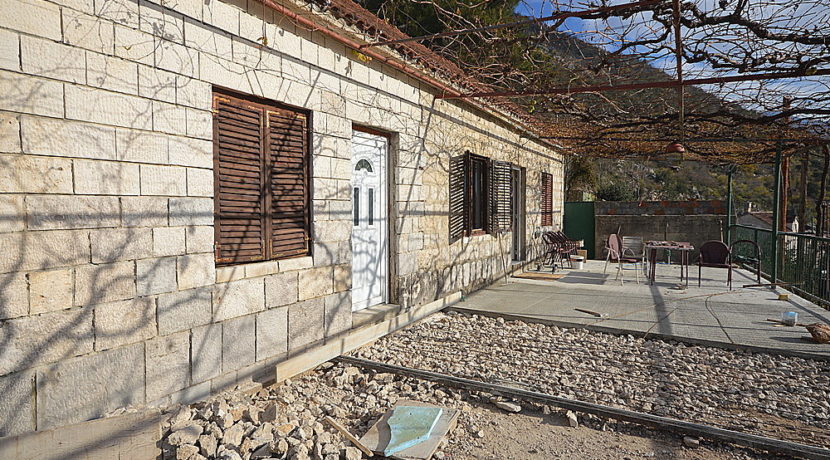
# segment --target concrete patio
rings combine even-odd
[[[821,322],[830,324],[830,312],[792,293],[787,301],[778,300],[778,293],[789,293],[782,289],[740,287],[756,282],[751,273],[736,269],[733,274],[733,291],[728,291],[726,284],[726,269],[703,269],[702,287],[697,287],[697,266],[690,267],[691,281],[686,288],[679,285],[680,266],[657,264],[656,284],[648,285],[641,271],[639,285],[635,280],[634,266],[625,266],[623,286],[615,279],[616,267],[609,265],[607,274],[603,273],[604,261],[587,261],[584,269],[556,271],[566,276],[557,280],[532,280],[512,277],[472,294],[454,307],[457,311],[541,322],[567,327],[581,327],[613,333],[628,333],[731,348],[749,348],[830,360],[830,344],[819,344],[803,339],[811,337],[803,326],[788,327],[766,320],[781,318],[781,312],[797,311],[799,325]],[[591,310],[603,316],[597,317],[575,309]]]

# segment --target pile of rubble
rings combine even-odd
[[[449,374],[486,382],[512,385],[559,396],[688,420],[698,421],[762,433],[769,425],[780,424],[793,431],[791,438],[821,445],[830,445],[830,362],[706,347],[572,329],[450,312],[434,315],[428,320],[377,341],[374,345],[357,351],[355,355],[366,359]]]
[[[298,460],[310,459],[333,460],[341,459],[352,460],[363,458],[363,453],[353,446],[334,429],[323,421],[327,415],[356,434],[362,433],[399,399],[405,398],[445,405],[469,407],[467,403],[461,402],[462,395],[451,390],[436,388],[432,383],[397,377],[392,374],[364,372],[355,367],[346,367],[327,363],[301,378],[253,391],[235,391],[223,393],[210,400],[179,408],[168,420],[164,428],[163,456],[170,459],[185,460],[200,460],[204,458],[215,458],[228,460],[272,458]]]
[[[360,369],[342,364],[327,363],[300,377],[265,388],[227,392],[206,401],[172,410],[164,428],[163,459],[198,460],[209,458],[230,460],[270,458],[296,460],[355,460],[366,457],[323,420],[329,416],[358,437],[400,399],[409,399],[460,410],[457,426],[444,439],[432,458],[439,459],[476,458],[471,452],[484,452],[489,445],[503,446],[506,439],[514,439],[524,433],[515,433],[512,423],[499,422],[499,416],[526,417],[530,427],[537,426],[541,417],[562,420],[558,424],[573,432],[565,438],[546,438],[547,450],[529,441],[526,458],[571,458],[583,452],[585,441],[614,459],[620,448],[608,448],[604,442],[619,442],[620,432],[650,438],[662,436],[662,445],[682,446],[681,441],[669,435],[660,435],[646,428],[621,422],[608,421],[588,415],[567,414],[553,407],[520,401],[510,401],[485,393],[448,388],[426,381]],[[699,451],[706,454],[718,453],[717,458],[757,458],[750,452],[725,446],[710,446]],[[593,433],[615,433],[608,441],[598,442],[587,438],[570,446],[565,444],[581,440],[577,426],[594,428]],[[669,454],[669,450],[657,451],[646,449],[631,458],[645,458]],[[505,454],[498,451],[489,458],[503,458]],[[592,458],[605,458],[598,455],[587,455]]]

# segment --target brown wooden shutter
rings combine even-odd
[[[266,250],[264,236],[265,219],[263,203],[263,174],[261,158],[262,146],[262,110],[255,105],[218,95],[214,95],[214,151],[215,203],[216,261],[220,263],[234,263],[266,259]]]
[[[467,151],[465,154],[450,158],[449,173],[449,242],[451,243],[463,237],[465,233],[469,231],[470,225],[470,204],[468,201],[468,183],[471,166],[470,163],[470,155]]]
[[[547,173],[542,173],[541,178],[542,193],[541,214],[541,226],[553,226],[553,206],[552,202],[553,190],[553,178],[551,174]]]
[[[287,110],[268,110],[268,125],[266,149],[267,153],[267,166],[270,178],[270,200],[271,218],[269,224],[271,258],[281,258],[309,253],[310,247],[309,178],[308,170],[307,119],[305,114]]]
[[[494,161],[491,163],[490,182],[490,204],[491,208],[490,212],[491,230],[494,232],[505,232],[510,230],[512,217],[511,212],[511,177],[512,163],[501,161]]]

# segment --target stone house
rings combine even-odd
[[[341,353],[356,332],[390,321],[381,334],[417,319],[496,279],[540,255],[539,230],[562,223],[562,155],[505,111],[482,103],[442,100],[434,97],[451,88],[452,65],[417,47],[356,52],[355,47],[380,30],[387,38],[401,34],[349,0],[334,0],[324,7],[299,2],[285,7],[259,0],[3,0],[0,5],[0,395],[0,437],[91,420],[124,406],[156,406],[199,399],[241,382],[282,379]]]

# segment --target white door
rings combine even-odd
[[[353,311],[386,302],[387,298],[387,262],[388,258],[386,168],[388,141],[386,137],[354,130],[352,140],[352,306]]]

